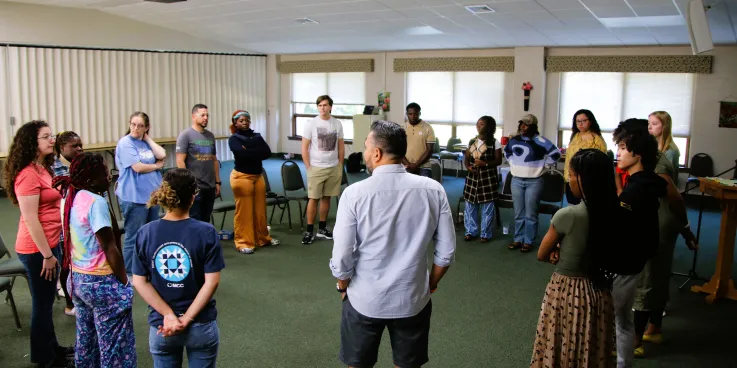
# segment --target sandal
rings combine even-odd
[[[515,250],[521,247],[522,245],[522,243],[516,242],[512,242],[512,243],[508,245],[508,249],[511,250]]]
[[[468,234],[464,236],[464,240],[466,241],[470,241],[474,239],[475,237],[471,235]]]
[[[529,244],[523,244],[521,248],[520,249],[521,252],[524,253],[530,252],[532,250],[532,246]]]
[[[489,241],[489,239],[487,238],[481,237],[480,240],[481,243],[485,243]]]

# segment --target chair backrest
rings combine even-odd
[[[713,160],[708,154],[704,153],[698,153],[692,157],[689,169],[690,171],[689,175],[697,177],[707,177],[714,176],[714,171]]]
[[[440,146],[440,142],[438,138],[436,136],[435,143],[433,146],[433,152],[431,153],[436,153],[436,154],[441,152]]]
[[[271,188],[267,173],[266,173],[265,169],[262,169],[262,176],[265,182],[265,185],[266,193],[270,193],[271,192]]]
[[[541,195],[541,200],[547,202],[562,202],[564,194],[565,186],[565,181],[562,173],[558,171],[554,170],[549,170],[543,174],[543,189]]]
[[[436,180],[437,182],[442,183],[442,169],[441,165],[437,160],[433,159],[429,160],[431,168],[432,175],[432,179]]]
[[[511,196],[511,186],[513,176],[510,170],[506,175],[502,192],[503,195],[506,195]]]
[[[458,150],[453,147],[457,144],[461,144],[462,142],[460,138],[455,137],[451,137],[448,141],[446,146],[446,150],[450,152],[453,152],[460,151]]]
[[[299,167],[294,161],[288,160],[283,163],[281,167],[281,173],[284,191],[286,192],[289,191],[306,190],[302,176],[301,171]]]
[[[1,235],[0,236],[0,258],[4,257],[6,255],[10,258],[12,258],[10,253],[7,248]]]
[[[344,185],[349,185],[347,174],[347,171],[345,166],[344,164],[343,171],[341,181],[341,186]]]

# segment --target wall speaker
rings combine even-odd
[[[706,13],[707,9],[704,5],[703,0],[690,0],[687,6],[686,13],[687,22],[692,50],[693,54],[699,54],[713,49],[713,43]]]

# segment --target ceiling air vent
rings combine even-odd
[[[319,24],[319,22],[309,18],[299,18],[294,20],[298,23],[301,24]]]
[[[146,2],[162,3],[167,4],[173,3],[184,2],[188,0],[143,0]]]
[[[466,9],[472,13],[475,14],[493,13],[495,12],[493,9],[486,5],[468,5],[470,6],[465,6]]]

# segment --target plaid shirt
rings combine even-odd
[[[62,163],[59,157],[57,157],[54,163],[53,162],[52,168],[54,172],[54,177],[61,176],[68,176],[69,174],[69,168]]]
[[[484,203],[494,201],[498,196],[498,184],[497,167],[485,166],[483,167],[477,167],[472,171],[468,171],[464,188],[464,200],[471,203]],[[483,160],[488,163],[495,159],[495,155],[496,147],[487,147],[485,141],[481,143],[480,147],[477,147],[477,137],[471,140],[467,153],[471,164],[477,159]]]

